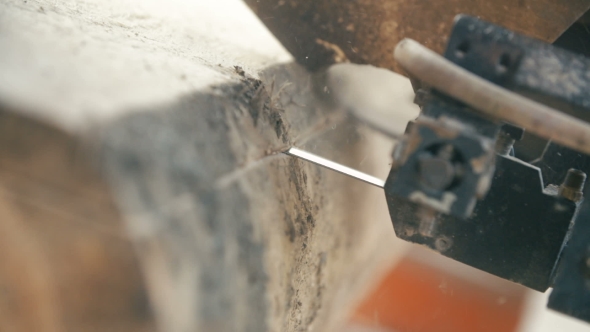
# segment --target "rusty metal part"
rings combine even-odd
[[[532,133],[584,153],[590,154],[590,124],[558,111],[552,108],[521,96],[498,86],[458,66],[413,40],[406,39],[399,43],[395,50],[395,59],[412,75],[425,82],[434,88],[472,107],[479,112],[493,118],[512,123],[518,126],[525,128]]]
[[[586,174],[580,170],[574,169],[569,169],[563,182],[560,186],[558,190],[558,194],[563,197],[572,201],[576,202],[580,201],[583,197],[583,191],[586,180]]]
[[[518,1],[506,0],[455,0],[435,1],[413,0],[366,0],[352,1],[330,0],[244,0],[288,50],[294,55],[298,62],[313,70],[335,63],[349,61],[354,63],[369,64],[394,70],[401,72],[391,57],[391,51],[399,41],[405,38],[412,38],[441,54],[445,48],[446,39],[452,29],[454,17],[459,14],[468,14],[506,27],[517,32],[549,42],[554,41],[590,7],[590,0],[522,0]]]

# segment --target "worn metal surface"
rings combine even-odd
[[[267,26],[300,63],[313,70],[333,63],[347,61],[370,64],[390,69],[399,70],[391,56],[394,46],[402,39],[408,37],[416,40],[439,53],[443,52],[456,15],[461,14],[473,15],[535,38],[551,43],[590,7],[590,0],[522,0],[518,1],[502,0],[456,0],[436,1],[414,0],[370,0],[350,1],[328,0],[245,0]]]
[[[541,103],[586,120],[590,119],[590,94],[586,93],[590,90],[590,59],[566,50],[524,36],[505,28],[478,19],[473,17],[463,16],[456,23],[450,36],[445,56],[450,61],[490,81]]]
[[[546,187],[539,168],[509,156],[510,144],[501,147],[490,191],[477,204],[467,220],[451,208],[446,211],[424,201],[413,200],[407,188],[419,189],[430,197],[443,196],[446,192],[455,190],[453,207],[459,202],[475,202],[477,190],[456,192],[456,187],[437,191],[424,186],[425,182],[415,161],[431,146],[453,144],[463,155],[462,181],[473,181],[471,167],[481,152],[473,149],[461,149],[457,138],[465,136],[473,141],[498,138],[499,123],[434,90],[423,89],[422,114],[409,128],[398,153],[394,153],[394,165],[385,187],[389,208],[396,234],[403,239],[425,245],[453,259],[540,291],[545,291],[551,284],[554,271],[575,212],[583,175],[574,171],[560,189],[556,186]],[[458,20],[450,38],[445,58],[476,75],[495,84],[545,103],[572,111],[588,112],[586,106],[588,78],[582,78],[587,70],[586,59],[472,17],[463,17]],[[552,149],[546,158],[545,168],[561,174],[552,174],[549,184],[559,184],[569,168],[587,164],[585,155],[572,153],[571,159],[562,160],[558,150]],[[504,125],[505,136],[512,142],[523,137],[523,129]],[[439,129],[429,134],[423,130],[416,134],[426,119],[433,122],[430,127]],[[455,128],[454,135],[449,132],[445,127]],[[490,157],[481,163],[490,164]],[[577,181],[569,181],[577,174]]]
[[[408,241],[425,245],[446,256],[501,277],[543,292],[550,286],[551,275],[576,208],[574,202],[558,197],[556,191],[544,191],[539,169],[511,157],[498,157],[495,173],[490,190],[485,199],[477,204],[472,215],[468,220],[441,214],[435,217],[433,230],[427,237],[420,230],[420,226],[415,216],[420,214],[419,207],[415,204],[406,202],[393,196],[388,196],[388,203],[397,236]]]
[[[564,180],[568,169],[573,168],[578,169],[589,175],[590,173],[590,158],[584,154],[556,144],[552,142],[549,142],[541,158],[532,163],[541,169],[544,181],[549,184],[559,184]]]
[[[463,103],[484,116],[499,121],[509,122],[527,129],[532,133],[590,155],[590,124],[542,103],[525,97],[492,83],[485,79],[458,66],[413,40],[405,39],[395,48],[394,57],[403,68],[411,75],[440,92]],[[578,88],[574,81],[583,80],[578,73],[553,68],[558,75],[554,75],[550,72],[533,83],[533,92],[539,90],[542,95],[543,89],[538,85],[554,86],[557,94],[573,94],[569,89],[568,82],[572,82],[570,86]],[[509,55],[507,51],[511,49],[496,51],[496,46],[492,43],[489,48],[489,53],[497,53],[497,58],[493,55],[489,60],[499,73],[507,72],[514,61],[524,62]],[[469,40],[460,44],[455,51],[460,59],[470,52]],[[536,63],[530,68],[525,68],[524,72],[529,72],[533,69],[542,71],[543,63]],[[561,79],[566,83],[558,84],[553,81]],[[492,34],[489,38],[495,38],[497,34]],[[468,18],[473,22],[476,18]],[[567,90],[559,92],[559,88]],[[571,78],[567,74],[574,74]]]
[[[583,197],[583,191],[585,184],[587,175],[583,172],[579,170],[575,169],[570,169],[567,174],[563,183],[559,186],[558,193],[559,195],[568,199],[575,202],[579,202]]]
[[[572,230],[572,234],[560,260],[560,264],[556,276],[552,292],[549,298],[548,307],[552,309],[577,318],[590,322],[590,248],[588,240],[590,237],[590,200],[585,200],[581,207]]]
[[[486,23],[470,17],[463,17],[454,28],[449,40],[449,45],[445,57],[460,66],[478,75],[515,92],[587,121],[590,117],[590,95],[586,92],[590,91],[590,60],[582,56],[514,33],[504,28]],[[545,184],[558,184],[562,182],[569,168],[580,169],[586,173],[590,173],[590,161],[586,155],[551,142],[541,158],[533,163],[541,169]],[[460,49],[468,46],[468,52],[459,52]]]
[[[483,197],[487,191],[493,171],[493,162],[495,153],[492,135],[488,137],[481,135],[472,127],[448,119],[440,119],[436,122],[434,117],[420,116],[409,128],[408,133],[394,151],[392,169],[385,185],[386,197],[394,196],[403,197],[409,201],[421,204],[437,211],[463,218],[469,217],[475,205],[477,199]],[[453,110],[452,106],[434,98],[425,108]],[[390,206],[390,211],[398,208]]]

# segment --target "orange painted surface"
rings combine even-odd
[[[525,288],[517,287],[488,287],[484,284],[477,284],[427,265],[406,259],[401,262],[388,274],[375,291],[370,294],[358,309],[352,320],[355,323],[370,327],[379,327],[401,332],[433,332],[516,331],[523,306]],[[482,272],[476,271],[475,276]]]

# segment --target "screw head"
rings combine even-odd
[[[454,167],[450,161],[440,158],[430,156],[432,157],[425,157],[419,160],[419,170],[421,181],[428,187],[435,190],[445,190],[452,182],[454,178]]]
[[[451,248],[453,244],[453,240],[448,237],[444,236],[439,236],[435,241],[435,247],[437,251],[442,252],[443,252]]]
[[[423,185],[432,190],[441,191],[448,189],[459,174],[457,167],[454,163],[453,160],[455,153],[454,147],[449,144],[438,147],[435,151],[427,152],[423,152],[418,158],[418,174]]]

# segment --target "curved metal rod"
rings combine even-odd
[[[458,66],[413,40],[404,38],[395,48],[394,57],[399,64],[413,76],[440,91],[472,107],[477,111],[494,118],[502,120],[524,128],[528,131],[539,136],[584,153],[590,155],[590,124],[502,88]]]

